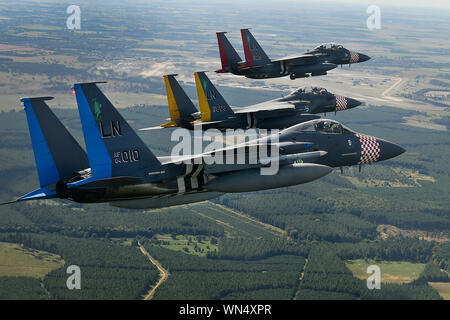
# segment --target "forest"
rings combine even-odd
[[[135,247],[119,245],[104,239],[88,239],[72,238],[55,234],[29,234],[16,233],[12,234],[0,234],[0,241],[20,243],[27,247],[43,250],[61,255],[65,262],[64,266],[47,274],[42,282],[43,292],[38,279],[7,277],[0,278],[5,287],[0,286],[0,296],[7,297],[12,285],[17,285],[11,292],[19,292],[20,287],[31,285],[30,290],[34,288],[33,294],[29,298],[62,299],[79,299],[84,300],[88,299],[109,300],[140,299],[147,291],[159,278],[159,273],[156,267],[148,262],[144,255]],[[68,276],[66,268],[71,265],[76,265],[80,267],[82,278],[81,290],[68,290],[66,283]],[[27,297],[27,291],[15,298],[22,299]]]
[[[60,254],[65,262],[65,266],[51,272],[43,279],[0,277],[4,288],[29,286],[23,293],[34,299],[140,299],[159,278],[158,271],[136,247],[136,239],[141,239],[146,248],[171,274],[155,293],[154,299],[396,299],[439,299],[439,294],[427,282],[448,282],[450,250],[448,242],[425,241],[417,237],[391,236],[383,239],[376,227],[381,223],[412,231],[416,229],[425,231],[430,235],[448,236],[448,201],[435,195],[436,190],[449,186],[445,170],[449,167],[443,155],[432,152],[419,158],[414,152],[397,161],[365,167],[360,174],[352,168],[346,168],[343,176],[335,171],[323,179],[306,185],[239,195],[229,194],[209,202],[164,209],[139,211],[113,208],[107,205],[83,205],[60,201],[46,201],[5,206],[0,209],[0,241],[18,243],[28,247]],[[1,185],[3,200],[25,193],[37,182],[24,113],[13,111],[1,113],[0,122],[2,166],[0,179],[11,183]],[[354,259],[373,259],[377,261],[407,261],[427,264],[423,275],[410,284],[384,284],[383,294],[366,290],[364,281],[353,276],[343,262]],[[156,122],[163,121],[162,107],[135,106],[120,111],[138,128],[150,125],[146,119]],[[205,237],[215,245],[198,257],[188,250],[175,251],[170,249],[178,234],[193,238],[191,246],[196,247],[196,237]],[[411,131],[395,129],[411,151],[423,152],[427,139],[432,139],[437,146],[444,143],[444,138],[428,132],[418,136]],[[66,269],[69,264],[79,265],[83,273],[83,290],[71,291],[65,287]],[[171,142],[159,132],[152,136],[141,136],[158,155],[168,152]],[[81,139],[81,128],[74,111],[57,109],[57,114],[77,138]],[[420,187],[408,176],[400,174],[397,168],[405,168],[438,178],[435,182],[419,181]],[[405,187],[375,187],[368,184],[375,181],[396,181]],[[392,114],[392,108],[372,115],[374,119],[383,123]],[[354,127],[364,123],[362,115],[355,113]],[[12,297],[22,297],[17,289]],[[397,198],[405,200],[398,204]]]
[[[332,245],[321,244],[313,246],[308,257],[308,262],[305,268],[305,273],[302,278],[296,299],[342,299],[349,300],[358,298],[364,300],[380,299],[385,300],[406,300],[413,299],[415,300],[442,299],[436,291],[428,284],[426,280],[421,278],[410,283],[402,284],[383,283],[380,290],[369,290],[366,285],[365,281],[354,277],[351,272],[337,256]]]
[[[155,299],[183,299],[187,297],[191,299],[242,299],[246,297],[253,297],[253,292],[257,295],[272,293],[271,299],[291,299],[296,289],[299,276],[305,263],[305,258],[301,256],[287,255],[279,255],[250,261],[202,258],[149,245],[144,242],[146,248],[170,273],[169,280],[164,283],[155,295]]]

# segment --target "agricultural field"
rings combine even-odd
[[[216,241],[209,237],[198,237],[178,235],[173,235],[167,234],[165,235],[155,235],[153,238],[160,247],[176,251],[181,251],[190,254],[201,256],[205,256],[211,252],[217,251],[217,246]]]
[[[55,269],[57,269],[64,265],[64,261],[58,255],[51,253],[34,249],[21,247],[19,244],[11,243],[0,243],[0,277],[17,277],[21,276],[42,279],[46,274]]]
[[[396,261],[376,261],[368,259],[366,260],[358,259],[360,260],[354,260],[346,261],[346,265],[352,272],[357,278],[364,280],[368,278],[369,274],[367,274],[367,267],[371,265],[377,265],[380,269],[382,282],[391,283],[406,283],[411,282],[419,278],[425,267],[425,264],[417,263],[406,262]]]
[[[437,290],[441,297],[445,300],[450,300],[450,283],[446,282],[447,283],[435,282],[429,282],[429,285],[432,287],[436,290]]]

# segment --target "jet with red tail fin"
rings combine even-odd
[[[328,71],[337,67],[338,65],[359,63],[369,60],[370,57],[361,53],[348,50],[341,45],[333,44],[324,44],[317,47],[300,55],[286,57],[278,59],[270,59],[248,29],[241,29],[241,34],[245,57],[245,61],[242,60],[225,35],[225,32],[218,32],[217,36],[222,68],[215,71],[218,73],[231,73],[244,76],[248,78],[258,79],[273,78],[288,76],[292,79],[314,76],[326,75]]]

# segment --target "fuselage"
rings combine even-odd
[[[332,63],[338,65],[359,63],[364,62],[370,59],[370,57],[364,54],[357,52],[348,50],[341,45],[335,44],[322,44],[313,49],[306,52],[308,54],[312,54],[318,57],[319,61],[328,63]]]
[[[292,62],[293,59],[272,61],[264,65],[249,67],[246,66],[242,67],[232,68],[231,72],[236,75],[242,75],[248,78],[256,79],[275,78],[289,76],[293,79],[298,78],[303,78],[311,76],[317,76],[326,75],[328,71],[337,67],[336,64],[325,62],[320,62],[308,64],[296,64]]]
[[[249,78],[258,79],[283,77],[289,75],[291,79],[302,78],[312,76],[326,75],[328,71],[334,69],[339,65],[360,63],[368,60],[371,58],[364,54],[346,49],[342,45],[332,44],[324,44],[306,52],[301,56],[282,59],[272,60],[266,64],[253,66],[245,62],[239,63],[231,67],[229,71],[236,75],[242,75]]]
[[[325,155],[303,160],[304,164],[311,164],[316,167],[303,168],[301,166],[294,167],[296,161],[284,160],[280,161],[280,168],[278,173],[272,177],[262,177],[257,173],[258,165],[252,167],[247,164],[215,164],[209,165],[204,163],[170,163],[162,166],[162,170],[150,175],[144,172],[139,183],[135,183],[98,186],[93,187],[88,184],[84,184],[82,180],[91,178],[89,174],[73,179],[73,183],[69,182],[59,192],[59,197],[68,198],[77,202],[95,203],[102,202],[108,202],[116,206],[132,208],[152,208],[201,201],[219,196],[224,192],[217,192],[226,187],[227,192],[233,192],[233,186],[241,192],[259,190],[257,181],[274,181],[278,179],[276,187],[288,186],[297,183],[290,181],[283,185],[283,180],[278,177],[285,175],[287,179],[293,176],[290,172],[305,171],[300,174],[308,176],[304,181],[301,176],[296,182],[304,183],[315,179],[327,173],[322,169],[329,167],[333,168],[371,163],[392,158],[404,152],[402,148],[390,142],[384,140],[354,132],[334,121],[320,119],[297,125],[282,131],[278,135],[279,153],[281,157],[304,152],[325,151]],[[209,181],[214,181],[211,188],[207,188]],[[261,182],[260,190],[267,189]],[[159,159],[166,161],[168,157]],[[219,184],[223,178],[223,186]],[[320,168],[321,172],[313,171]],[[268,144],[272,143],[270,138]],[[158,175],[165,178],[160,179]],[[244,183],[250,181],[249,185]]]
[[[271,129],[284,129],[299,123],[319,118],[316,114],[341,111],[353,108],[359,106],[362,102],[351,98],[334,94],[323,88],[317,87],[304,87],[296,90],[282,97],[267,101],[260,104],[248,107],[233,107],[234,115],[221,121],[201,124],[204,131],[212,128],[221,130],[232,129],[246,129],[250,128]],[[193,129],[192,120],[200,120],[201,116],[200,112],[198,112],[178,121],[178,126],[192,130]],[[275,108],[271,110],[271,106],[278,106],[283,104],[286,108]]]

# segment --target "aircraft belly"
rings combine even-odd
[[[280,64],[278,63],[272,63],[262,67],[252,68],[247,69],[245,74],[244,75],[249,78],[256,78],[254,79],[263,78],[273,78],[286,76],[286,74],[284,74],[280,73]]]
[[[166,207],[203,201],[218,197],[222,195],[222,192],[193,192],[195,193],[175,194],[148,198],[127,200],[113,201],[109,205],[121,208],[138,209],[153,209]]]

